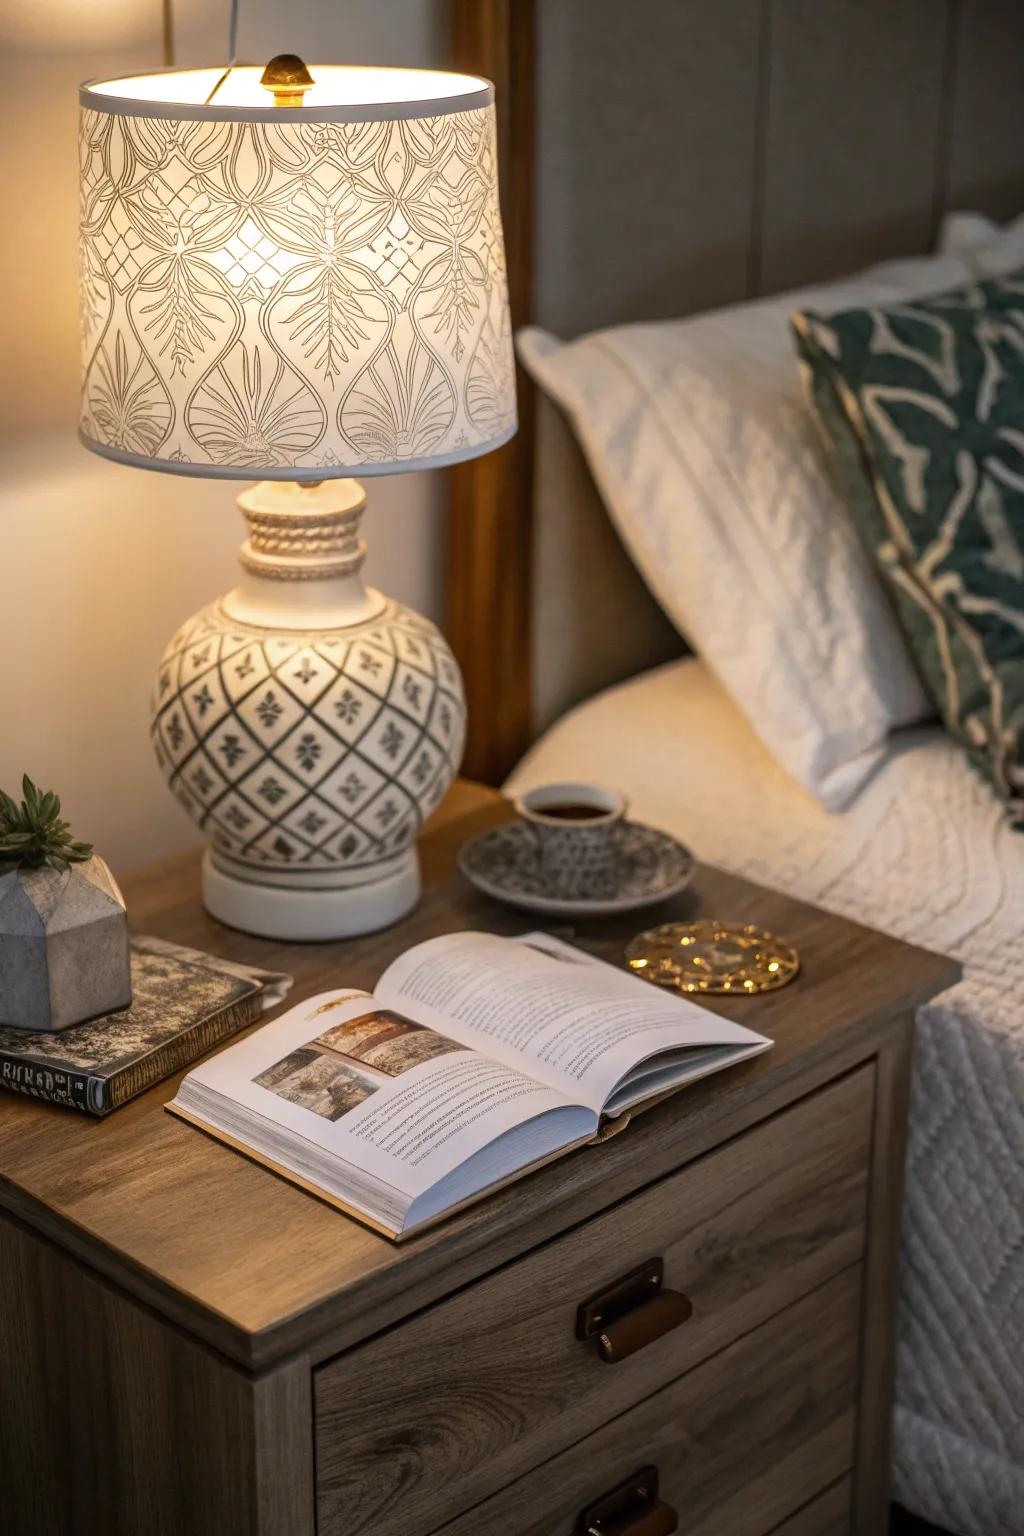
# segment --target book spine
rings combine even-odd
[[[255,1022],[262,1012],[262,989],[207,1018],[111,1076],[107,1082],[110,1109],[115,1109],[155,1084],[194,1062],[220,1042]]]
[[[106,1113],[111,1107],[103,1079],[84,1073],[57,1069],[5,1054],[0,1054],[0,1085],[12,1091],[56,1104],[99,1115]]]

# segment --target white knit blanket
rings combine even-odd
[[[905,939],[954,956],[965,966],[964,980],[918,1014],[903,1243],[893,1487],[899,1502],[959,1536],[1020,1536],[1024,1529],[1024,834],[1012,831],[988,788],[973,774],[957,747],[938,730],[909,731],[852,807],[841,815],[828,814],[780,769],[701,662],[690,658],[634,679],[583,705],[554,726],[517,769],[508,787],[517,791],[537,782],[588,777],[616,785],[630,797],[635,818],[665,827],[711,862]]]

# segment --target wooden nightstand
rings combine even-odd
[[[714,1004],[775,1038],[775,1050],[666,1101],[603,1145],[583,1150],[399,1248],[163,1112],[171,1081],[100,1123],[9,1094],[0,1098],[0,1471],[4,1530],[14,1536],[314,1536],[574,1536],[581,1513],[618,1486],[656,1468],[658,1499],[637,1491],[620,1536],[671,1531],[670,1505],[688,1536],[881,1536],[886,1526],[886,1472],[900,1200],[913,1009],[957,978],[956,964],[705,867],[691,893],[659,911],[579,929],[575,940],[611,959],[643,924],[694,913],[755,920],[797,943],[805,965],[800,980],[782,993]],[[295,973],[297,997],[344,982],[371,984],[393,953],[430,934],[468,925],[522,932],[523,918],[479,899],[452,870],[463,838],[511,812],[494,792],[460,784],[424,843],[425,901],[401,928],[344,945],[297,948],[257,941],[218,927],[198,904],[198,858],[175,860],[125,885],[135,927]],[[667,1285],[692,1300],[692,1318],[613,1366],[575,1332],[578,1306],[654,1256],[664,1258]]]

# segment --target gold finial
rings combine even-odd
[[[302,107],[304,94],[315,83],[307,67],[301,58],[292,54],[280,54],[271,59],[264,69],[260,83],[273,93],[275,107],[288,108]]]

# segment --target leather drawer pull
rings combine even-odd
[[[678,1529],[678,1513],[659,1498],[659,1482],[657,1468],[645,1467],[580,1513],[576,1528],[577,1536],[669,1536]]]
[[[664,1288],[664,1263],[659,1256],[648,1261],[581,1306],[577,1311],[576,1336],[582,1340],[595,1339],[600,1358],[607,1363],[618,1363],[688,1321],[693,1313],[692,1304],[684,1294]]]

